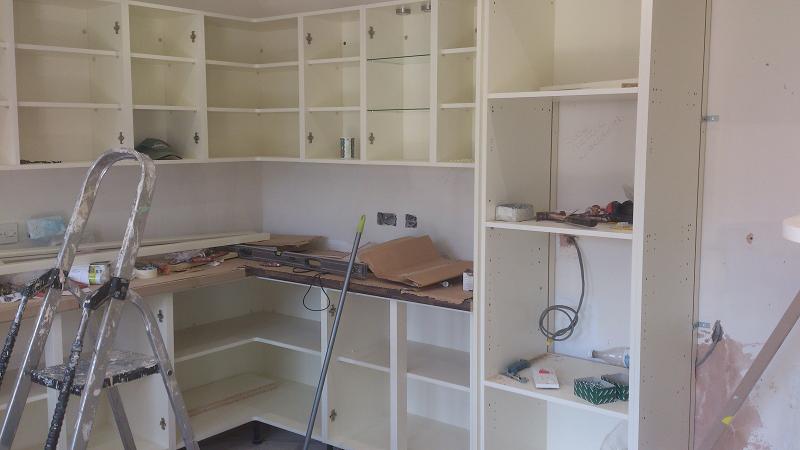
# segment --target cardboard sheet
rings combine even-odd
[[[420,237],[407,237],[397,239],[369,247],[359,251],[359,259],[368,264],[372,272],[379,278],[389,280],[419,288],[428,286],[461,276],[465,270],[472,268],[472,262],[446,259],[437,252],[429,235]]]

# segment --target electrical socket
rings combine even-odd
[[[416,216],[411,214],[406,214],[405,217],[405,227],[408,228],[417,228],[418,224],[418,220]]]
[[[18,242],[18,223],[6,223],[4,224],[0,224],[0,244],[14,244]]]
[[[396,226],[397,224],[397,219],[396,214],[392,213],[377,212],[377,225]]]

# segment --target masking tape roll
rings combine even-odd
[[[145,266],[141,268],[137,267],[134,269],[135,279],[152,279],[158,277],[158,271],[157,267],[153,266]]]

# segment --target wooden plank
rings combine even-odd
[[[448,287],[434,287],[416,290],[407,286],[371,277],[363,280],[351,279],[350,292],[434,306],[463,311],[472,311],[472,292],[464,292],[461,283],[456,283]],[[292,268],[282,267],[266,267],[254,262],[248,262],[246,270],[248,275],[268,279],[291,282],[301,284],[313,284],[332,289],[341,289],[343,280],[341,276],[325,275],[315,278],[316,272],[309,272],[297,273]]]
[[[144,297],[165,293],[180,292],[220,284],[227,283],[243,279],[247,276],[242,260],[235,259],[224,262],[216,267],[205,267],[184,272],[167,275],[145,280],[134,280],[131,287]],[[18,308],[18,302],[0,304],[0,322],[8,322],[12,320]],[[58,312],[78,309],[77,301],[70,295],[64,295],[58,307]],[[27,318],[37,316],[42,300],[37,298],[30,301],[23,317]]]

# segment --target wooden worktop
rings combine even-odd
[[[132,282],[132,288],[144,297],[166,293],[181,292],[199,288],[227,283],[253,277],[304,284],[320,284],[329,289],[342,289],[342,277],[331,275],[324,275],[315,280],[315,272],[298,273],[291,268],[283,267],[266,267],[257,262],[235,258],[228,260],[215,267],[206,266],[184,272],[165,275],[152,279],[137,279]],[[447,288],[437,287],[420,290],[370,277],[364,280],[351,279],[351,292],[471,312],[472,302],[472,293],[463,291],[459,283]],[[12,321],[19,303],[0,303],[0,323]],[[57,311],[66,311],[79,309],[77,301],[71,294],[64,294]],[[38,313],[43,299],[37,298],[30,301],[23,318],[35,317]]]

